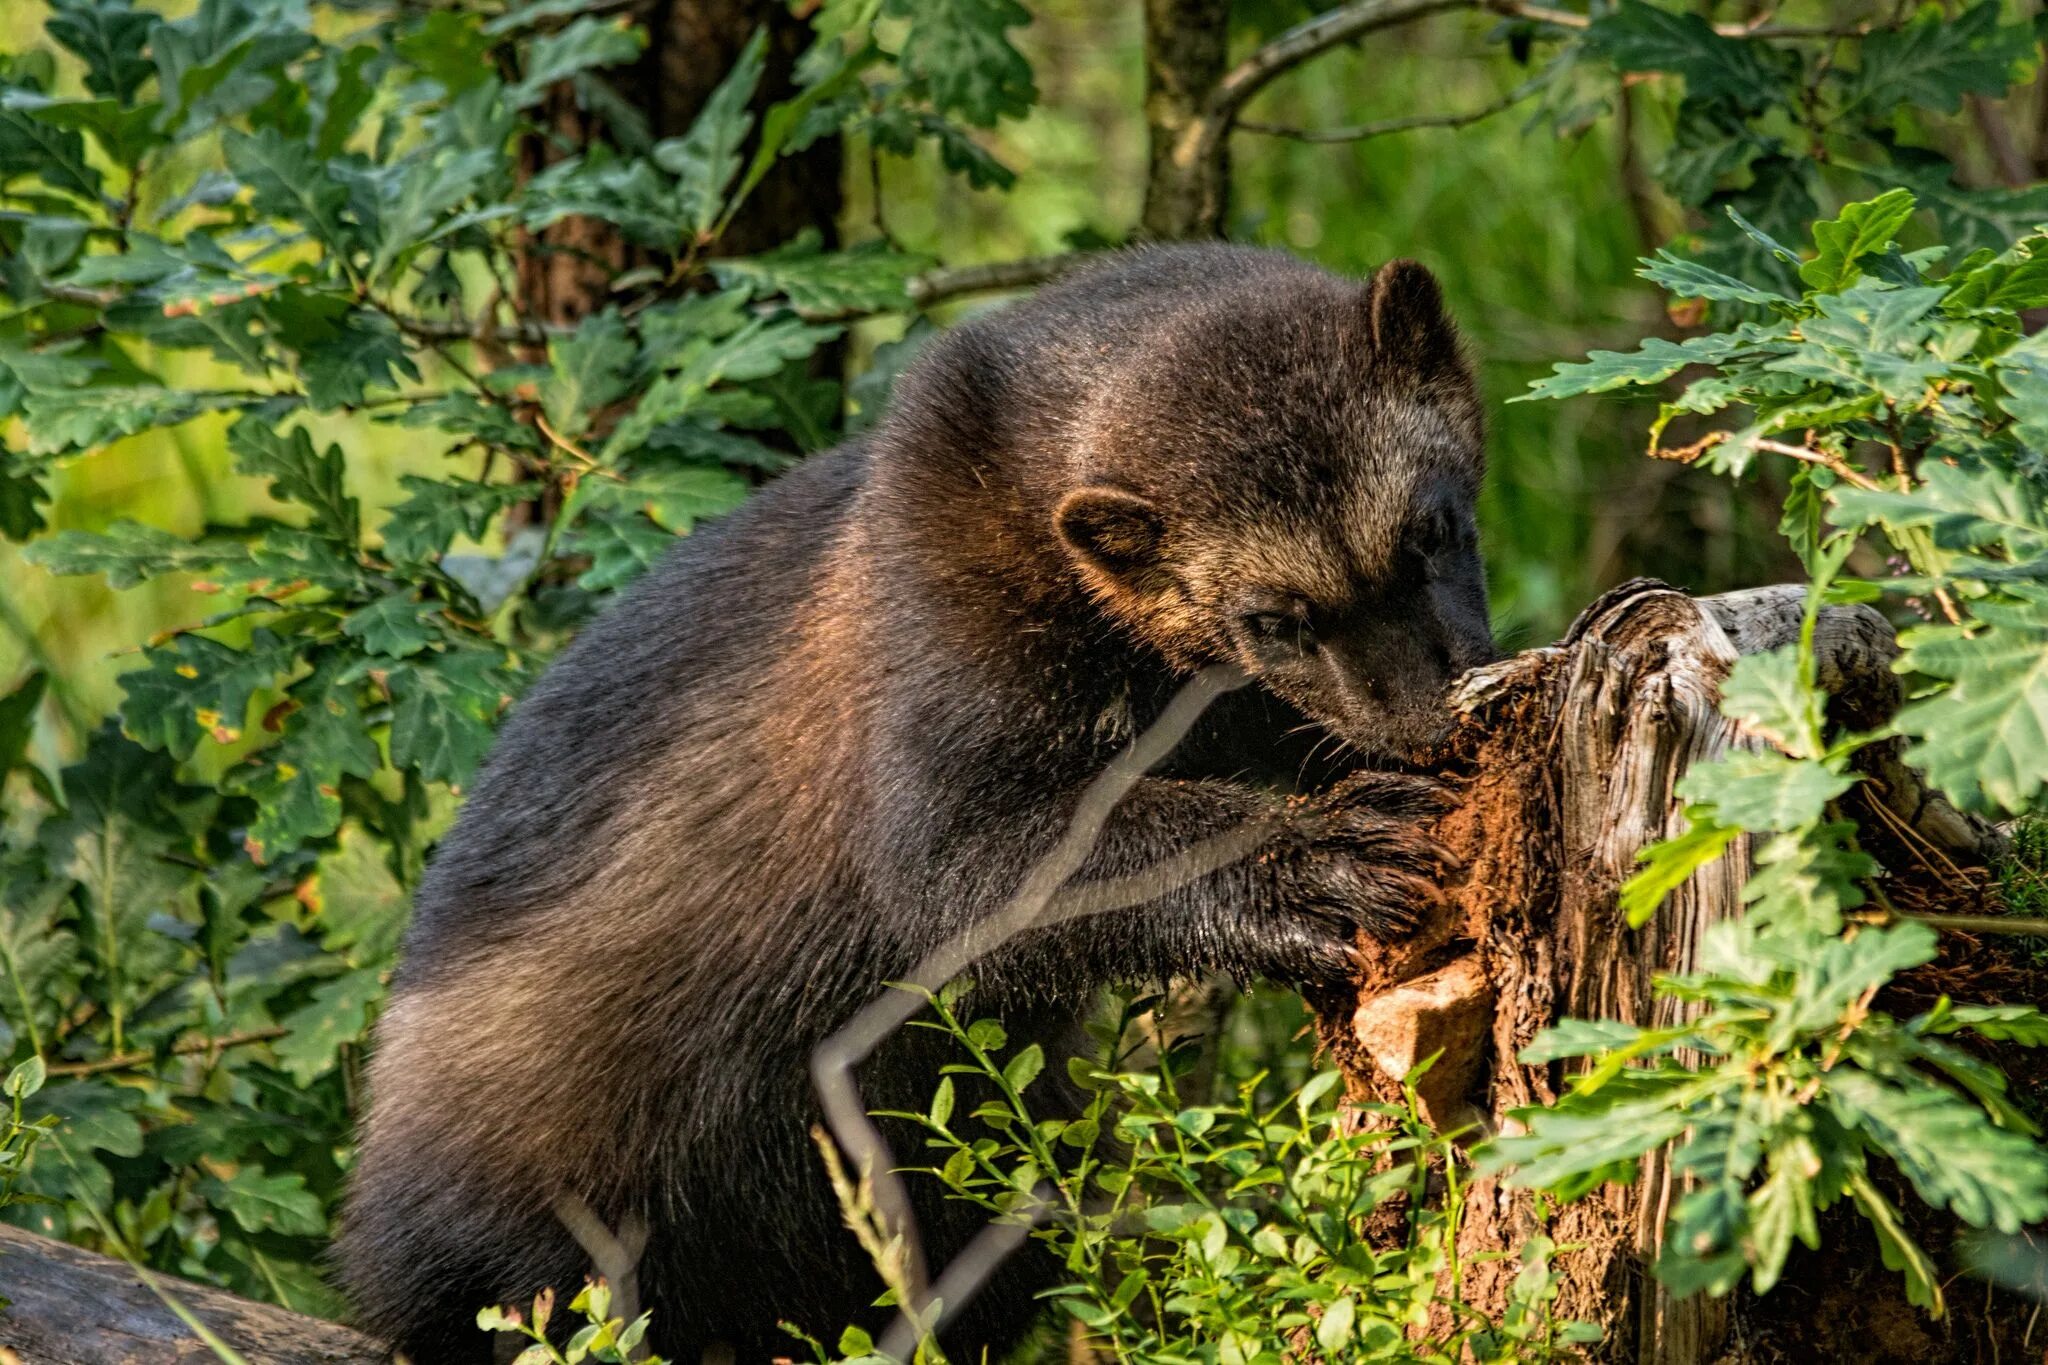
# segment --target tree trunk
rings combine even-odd
[[[1675,1022],[1676,1006],[1652,996],[1653,975],[1691,971],[1704,929],[1739,912],[1751,851],[1743,840],[1699,872],[1641,930],[1628,929],[1617,908],[1617,889],[1634,871],[1637,851],[1684,828],[1674,787],[1689,767],[1730,749],[1763,746],[1718,712],[1719,686],[1737,657],[1797,640],[1804,589],[1769,588],[1698,600],[1645,580],[1618,587],[1586,610],[1561,644],[1528,652],[1467,677],[1455,701],[1461,717],[1449,751],[1472,777],[1461,807],[1446,817],[1439,834],[1466,868],[1447,911],[1428,933],[1377,963],[1353,996],[1319,1003],[1323,1033],[1361,1098],[1397,1098],[1399,1077],[1426,1056],[1443,1053],[1420,1087],[1427,1115],[1441,1128],[1477,1121],[1497,1132],[1512,1110],[1555,1100],[1562,1075],[1516,1059],[1538,1032],[1567,1016],[1655,1025]],[[1660,1153],[1646,1160],[1640,1177],[1540,1216],[1534,1198],[1489,1176],[1470,1186],[1459,1241],[1465,1299],[1491,1315],[1505,1308],[1519,1249],[1536,1233],[1582,1249],[1558,1257],[1560,1317],[1598,1323],[1607,1333],[1603,1358],[1675,1365],[1753,1358],[1728,1351],[1730,1303],[1701,1296],[1676,1301],[1649,1276],[1667,1211],[1684,1190]],[[1826,608],[1817,625],[1819,676],[1838,720],[1870,725],[1897,706],[1892,629],[1874,610]],[[1922,786],[1894,755],[1880,755],[1866,783],[1937,847],[1975,852],[1988,832]],[[1486,1251],[1509,1256],[1473,1264]]]
[[[1228,199],[1228,136],[1208,108],[1226,68],[1230,0],[1145,0],[1146,115],[1149,143],[1149,171],[1140,232],[1149,241],[1170,241],[1223,236]]]
[[[218,1365],[222,1358],[122,1261],[0,1224],[0,1292],[13,1302],[0,1313],[0,1361],[30,1365]],[[352,1330],[179,1279],[156,1276],[159,1287],[250,1365],[382,1365],[390,1359],[388,1348]]]

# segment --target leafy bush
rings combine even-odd
[[[647,1352],[642,1344],[652,1317],[643,1313],[629,1323],[612,1316],[613,1302],[611,1289],[602,1278],[588,1281],[570,1302],[569,1311],[583,1320],[564,1340],[558,1323],[554,1323],[555,1294],[546,1289],[533,1300],[529,1315],[512,1306],[480,1310],[477,1321],[480,1330],[511,1335],[530,1341],[513,1359],[513,1365],[580,1365],[587,1360],[595,1365],[623,1365],[630,1361],[643,1365],[667,1365],[662,1359]]]
[[[924,1129],[933,1166],[918,1168],[995,1219],[1037,1224],[1031,1235],[1064,1267],[1064,1282],[1046,1296],[1084,1331],[1092,1347],[1133,1365],[1194,1361],[1236,1365],[1281,1361],[1308,1352],[1342,1360],[1534,1362],[1577,1359],[1577,1346],[1599,1339],[1597,1328],[1554,1320],[1550,1241],[1536,1236],[1523,1247],[1508,1312],[1496,1323],[1460,1302],[1457,1239],[1466,1162],[1455,1135],[1436,1134],[1420,1119],[1411,1087],[1406,1106],[1342,1104],[1339,1073],[1327,1069],[1276,1095],[1263,1070],[1224,1083],[1225,1101],[1197,1103],[1179,1090],[1200,1049],[1186,1041],[1148,1059],[1139,1018],[1157,999],[1133,999],[1095,1029],[1102,1051],[1067,1062],[1067,1077],[1088,1096],[1077,1114],[1042,1092],[1036,1104],[1026,1096],[1047,1072],[1039,1044],[1013,1049],[999,1020],[962,1020],[963,986],[933,998],[932,1017],[912,1024],[950,1034],[967,1059],[947,1066],[927,1112],[893,1114]],[[857,1331],[839,1341],[841,1354],[864,1356],[873,1344]],[[965,1088],[992,1097],[960,1114],[955,1076]]]
[[[61,0],[47,32],[81,68],[85,94],[58,95],[50,52],[0,57],[0,288],[15,309],[0,330],[0,413],[27,436],[0,453],[0,529],[17,540],[44,530],[45,482],[58,463],[152,428],[191,425],[267,486],[271,511],[189,537],[133,522],[40,536],[29,557],[54,573],[97,573],[117,588],[169,575],[216,609],[145,644],[119,714],[53,782],[23,759],[41,676],[0,702],[0,778],[18,769],[26,799],[0,852],[0,966],[7,986],[0,1047],[52,1058],[43,1111],[61,1118],[75,1163],[38,1163],[26,1182],[61,1203],[10,1214],[98,1244],[103,1211],[148,1262],[317,1312],[340,1311],[316,1270],[348,1158],[358,1051],[385,988],[411,885],[505,708],[554,647],[698,519],[736,506],[756,480],[835,437],[842,394],[807,365],[854,314],[909,307],[906,283],[924,262],[881,243],[827,252],[812,235],[753,258],[716,257],[720,235],[778,156],[854,121],[885,130],[899,150],[933,137],[975,178],[1002,178],[954,122],[1013,114],[1031,89],[1002,33],[1008,11],[918,14],[875,41],[876,4],[824,11],[792,96],[756,117],[766,38],[758,33],[685,135],[649,142],[596,73],[637,55],[645,35],[624,20],[549,1],[495,11],[283,4],[212,0],[174,21],[110,0]],[[614,226],[626,249],[595,312],[567,325],[504,284],[563,220],[596,213]],[[444,468],[401,478],[402,497],[380,517],[355,493],[350,465],[382,428],[442,448]],[[613,114],[614,138],[524,172],[550,90]],[[977,62],[941,59],[973,37]]]
[[[1734,226],[1727,210],[1781,237],[1802,236],[1826,205],[1892,188],[1911,188],[1957,250],[2000,249],[2048,215],[2048,191],[2042,187],[1980,188],[1961,181],[1928,132],[1971,100],[1997,97],[2031,76],[2039,60],[2040,18],[2009,23],[1998,0],[1953,7],[1904,5],[1860,13],[1840,4],[1746,12],[1728,23],[1709,22],[1715,6],[1667,8],[1636,0],[1596,7],[1582,37],[1560,53],[1552,103],[1571,111],[1608,97],[1610,71],[1678,77],[1683,90],[1666,99],[1672,130],[1654,173],[1675,201],[1705,211],[1700,256],[1706,264],[1748,278],[1775,280],[1781,263],[1768,246]],[[1701,297],[1680,287],[1679,298]]]
[[[1682,782],[1690,831],[1642,855],[1648,864],[1622,896],[1633,922],[1646,920],[1669,890],[1743,834],[1755,836],[1757,869],[1743,892],[1748,914],[1707,932],[1698,973],[1659,984],[1690,1016],[1668,1029],[1574,1021],[1536,1040],[1524,1060],[1594,1059],[1556,1108],[1522,1113],[1529,1132],[1491,1144],[1489,1162],[1516,1166],[1518,1180],[1566,1196],[1633,1173],[1635,1158],[1671,1139],[1696,1187],[1675,1209],[1660,1274],[1673,1288],[1727,1290],[1747,1271],[1759,1292],[1776,1282],[1794,1239],[1817,1244],[1816,1212],[1847,1196],[1874,1228],[1887,1264],[1905,1272],[1911,1301],[1940,1312],[1940,1278],[1866,1170],[1872,1156],[1892,1161],[1922,1198],[1971,1225],[2009,1233],[2048,1216],[2048,1159],[2036,1120],[2009,1099],[2004,1075],[1947,1037],[1962,1032],[2024,1045],[2048,1044],[2048,1016],[2026,1006],[1939,1006],[1907,1021],[1871,1007],[1890,979],[1935,957],[1934,930],[1894,910],[1838,801],[1860,780],[1851,762],[1864,747],[1907,736],[1905,759],[1967,808],[2013,816],[2048,806],[2048,424],[2048,342],[2024,334],[2020,312],[2048,304],[2048,230],[2036,230],[2004,250],[1974,249],[1943,272],[1946,248],[1900,249],[1917,201],[1896,189],[1813,226],[1813,254],[1805,260],[1736,213],[1730,217],[1765,253],[1771,268],[1745,280],[1665,251],[1643,263],[1647,279],[1724,311],[1723,330],[1562,366],[1533,396],[1555,397],[1658,385],[1684,371],[1694,376],[1652,428],[1651,452],[1742,478],[1763,458],[1795,463],[1781,528],[1814,575],[1801,643],[1740,660],[1723,688],[1723,711],[1773,747],[1696,766]],[[1918,681],[1893,723],[1871,733],[1830,731],[1811,653],[1814,615],[1823,601],[1870,601],[1902,597],[1933,618],[1904,631],[1898,668]],[[1725,423],[1674,450],[1660,445],[1666,425],[1682,417],[1718,417]],[[1858,549],[1872,566],[1893,555],[1903,571],[1881,580],[1842,575]],[[1676,1060],[1682,1048],[1709,1059],[1698,1071]]]

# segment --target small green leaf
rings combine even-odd
[[[646,44],[648,36],[625,15],[610,16],[582,15],[560,30],[540,36],[525,47],[522,79],[508,91],[512,103],[523,108],[538,103],[550,87],[583,72],[634,62]]]
[[[23,418],[30,435],[30,451],[41,454],[89,450],[156,427],[177,425],[205,410],[234,406],[231,400],[202,399],[192,394],[152,385],[78,387],[57,392],[30,392],[23,405]]]
[[[681,222],[699,239],[709,236],[723,215],[730,212],[725,193],[742,167],[741,149],[755,123],[751,105],[765,67],[766,28],[755,31],[733,66],[705,102],[689,130],[682,137],[657,143],[651,154],[656,165],[676,178],[676,196]]]
[[[1802,647],[1796,642],[1766,652],[1747,655],[1738,659],[1722,686],[1721,708],[1724,714],[1796,758],[1817,759],[1823,751],[1822,713],[1823,693],[1807,686],[1802,677]]]
[[[794,310],[807,315],[828,316],[906,309],[910,306],[908,280],[930,264],[928,258],[903,253],[883,242],[868,243],[848,251],[826,253],[818,250],[816,233],[810,233],[765,255],[710,262],[713,274],[724,288],[743,288],[756,296],[783,295]]]
[[[1929,1031],[1943,1033],[1967,1029],[1993,1041],[2006,1041],[2029,1047],[2048,1046],[2048,1015],[2033,1007],[2020,1005],[1951,1006],[1943,1012],[1938,1026]]]
[[[188,632],[144,653],[148,668],[123,674],[119,682],[126,697],[121,709],[124,731],[148,747],[165,749],[179,759],[189,758],[203,738],[225,746],[239,742],[249,702],[298,661],[298,644],[259,628],[246,649],[237,649]]]
[[[66,47],[85,63],[85,85],[93,93],[124,103],[132,101],[143,82],[156,70],[144,53],[148,33],[157,16],[133,10],[127,0],[52,0],[45,30],[49,37]]]
[[[633,368],[639,352],[616,309],[607,309],[583,319],[573,334],[550,342],[550,372],[539,388],[544,412],[557,432],[574,438],[587,430],[591,415],[626,396],[633,388]]]
[[[1352,1342],[1356,1312],[1355,1301],[1348,1296],[1342,1296],[1327,1304],[1316,1326],[1316,1340],[1328,1358],[1341,1358]]]
[[[197,572],[216,567],[226,554],[246,558],[243,547],[190,540],[172,533],[130,521],[118,521],[102,533],[66,531],[28,546],[23,553],[29,561],[57,574],[96,574],[105,577],[110,587],[123,590],[160,575],[176,572]]]
[[[197,1191],[210,1205],[230,1216],[246,1233],[271,1232],[288,1235],[316,1236],[326,1232],[327,1224],[319,1197],[306,1187],[305,1177],[297,1172],[272,1175],[257,1167],[245,1167],[226,1178],[209,1175],[198,1182]]]
[[[1763,332],[1742,332],[1695,337],[1676,343],[1657,337],[1647,338],[1636,352],[1624,353],[1597,350],[1589,352],[1586,362],[1559,364],[1550,377],[1531,384],[1530,392],[1509,401],[1529,401],[1540,398],[1557,398],[1655,384],[1694,364],[1718,364],[1743,355],[1786,349],[1791,343]]]
[[[347,187],[332,176],[311,145],[291,139],[274,127],[262,127],[250,134],[230,129],[223,135],[222,148],[234,177],[253,191],[253,205],[259,213],[302,225],[332,252],[344,253],[356,245],[356,230],[343,219],[349,196]]]
[[[397,703],[391,730],[392,759],[398,766],[417,770],[424,779],[456,785],[464,784],[489,749],[498,718],[511,700],[513,685],[503,656],[496,650],[468,646],[417,655],[392,666],[388,684]]]
[[[1908,1302],[1938,1318],[1944,1315],[1945,1307],[1939,1276],[1932,1262],[1906,1230],[1897,1212],[1860,1168],[1849,1177],[1849,1190],[1856,1206],[1876,1233],[1882,1260],[1887,1267],[1905,1273]]]
[[[385,553],[397,562],[426,563],[439,556],[458,535],[478,541],[486,534],[493,520],[507,508],[533,495],[532,489],[515,484],[487,484],[468,479],[430,479],[406,474],[399,482],[410,495],[393,509],[381,531]]]
[[[30,1057],[13,1067],[8,1073],[0,1090],[10,1099],[23,1099],[34,1094],[42,1088],[47,1077],[46,1067],[41,1055]]]
[[[1714,301],[1790,307],[1795,301],[1779,293],[1747,283],[1697,262],[1682,258],[1665,249],[1661,249],[1636,272],[1681,298],[1702,298]]]
[[[284,433],[267,421],[253,414],[242,417],[227,433],[227,443],[242,473],[269,477],[272,496],[297,503],[311,512],[312,529],[353,546],[359,534],[359,509],[356,500],[345,492],[345,463],[340,445],[329,445],[324,452],[318,451],[304,426]]]
[[[1640,928],[1651,919],[1667,898],[1699,870],[1716,860],[1743,833],[1740,829],[1718,823],[1703,808],[1687,808],[1688,827],[1682,834],[1662,841],[1636,854],[1640,869],[1628,879],[1619,892],[1619,907],[1631,928]]]
[[[382,999],[386,990],[379,973],[372,969],[359,969],[315,986],[310,1001],[281,1020],[286,1033],[271,1045],[280,1064],[301,1088],[309,1085],[332,1068],[343,1046],[361,1041],[368,1032],[372,1010]]]
[[[1982,1108],[1945,1087],[1915,1076],[1890,1083],[1852,1066],[1832,1071],[1826,1087],[1830,1104],[1844,1126],[1865,1132],[1876,1146],[1897,1163],[1922,1197],[1976,1227],[1992,1227],[2009,1234],[2048,1215],[2048,1153],[2023,1134],[1994,1126]]]
[[[1678,784],[1678,795],[1689,801],[1710,805],[1716,822],[1753,831],[1793,830],[1820,820],[1828,803],[1845,793],[1857,781],[1853,775],[1839,772],[1821,762],[1795,759],[1775,752],[1737,751],[1691,769]]]
[[[369,723],[362,710],[360,687],[349,679],[350,663],[338,654],[323,660],[313,673],[290,688],[287,698],[297,706],[282,720],[282,739],[253,756],[249,767],[235,771],[231,785],[257,800],[257,814],[245,834],[244,845],[257,862],[271,862],[306,842],[332,834],[340,823],[340,788],[343,777],[371,778],[381,766],[379,749],[368,733]]]
[[[1021,1094],[1044,1069],[1044,1053],[1039,1044],[1033,1042],[1013,1055],[1003,1069],[1003,1077],[1012,1089]]]
[[[1908,704],[1899,714],[1897,728],[1919,740],[1907,751],[1906,760],[1926,773],[1932,784],[1971,809],[2021,812],[2048,781],[2048,588],[2015,584],[2016,599],[2010,602],[1980,601],[1972,611],[1985,624],[1973,633],[1962,627],[1925,627],[1906,633],[1901,666],[1953,683],[1947,690]]]
[[[1846,98],[1847,108],[1868,110],[1884,119],[1900,106],[1955,113],[1966,94],[2003,95],[2035,52],[2034,35],[2027,24],[2001,25],[1997,0],[1986,0],[1952,15],[1937,5],[1923,5],[1912,21],[1899,28],[1880,27],[1858,44],[1859,64]]]
[[[1688,96],[1702,100],[1725,98],[1746,109],[1760,109],[1781,103],[1785,76],[1765,62],[1763,45],[1722,36],[1698,13],[1666,11],[1641,0],[1622,0],[1618,6],[1595,19],[1586,31],[1589,45],[1623,71],[1668,71],[1685,77]]]
[[[1799,268],[1800,278],[1817,293],[1833,293],[1850,286],[1858,277],[1857,262],[1870,255],[1883,252],[1916,210],[1916,198],[1906,189],[1892,189],[1872,200],[1850,204],[1835,219],[1815,223],[1812,230],[1818,254]]]
[[[341,628],[344,634],[358,641],[368,653],[398,658],[410,657],[437,640],[440,635],[431,623],[431,613],[409,592],[395,592],[383,596],[369,606],[358,609],[343,619]]]

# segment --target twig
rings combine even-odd
[[[1224,75],[1211,92],[1206,107],[1207,117],[1221,127],[1228,127],[1244,104],[1274,79],[1315,56],[1371,32],[1419,20],[1438,13],[1482,7],[1473,0],[1356,0],[1295,25],[1258,49]]]
[[[522,320],[509,326],[497,326],[487,333],[480,323],[414,317],[379,307],[407,335],[426,342],[482,341],[489,337],[502,338],[509,335],[524,344],[542,346],[552,337],[571,335],[573,327]]]
[[[1936,929],[1955,931],[2023,936],[2048,937],[2048,918],[2029,918],[1984,914],[1951,914],[1893,910],[1870,918],[1884,920],[1920,922]]]
[[[932,270],[909,280],[906,289],[913,306],[923,308],[966,295],[1026,288],[1044,283],[1070,271],[1099,253],[1070,252],[1051,255]]]
[[[1623,79],[1616,93],[1617,114],[1616,135],[1620,151],[1618,168],[1624,196],[1642,253],[1652,253],[1667,238],[1661,222],[1660,201],[1645,163],[1639,139],[1634,80]]]
[[[40,287],[42,293],[53,300],[99,308],[106,308],[119,300],[121,296],[117,290],[99,290],[59,283],[43,283]]]
[[[931,1300],[913,1212],[886,1138],[869,1118],[854,1069],[925,1005],[921,991],[936,992],[981,958],[1026,931],[1055,919],[1098,912],[1152,897],[1245,857],[1271,832],[1249,826],[1206,841],[1146,873],[1060,892],[1087,859],[1116,804],[1149,770],[1168,756],[1213,701],[1250,680],[1240,670],[1218,665],[1202,671],[1178,692],[1159,717],[1086,787],[1060,841],[1032,866],[1015,895],[1001,910],[943,944],[921,960],[903,987],[886,990],[816,1048],[810,1071],[826,1121],[858,1179],[869,1181],[877,1224],[902,1240],[904,1277],[913,1292],[903,1311],[920,1318]],[[957,1284],[941,1313],[956,1312],[967,1296]]]
[[[1754,22],[1727,22],[1714,25],[1714,31],[1721,37],[1743,40],[1780,40],[1864,37],[1884,26],[1866,20],[1843,24],[1794,24],[1776,25]],[[1566,28],[1582,30],[1591,26],[1591,19],[1586,15],[1542,5],[1520,3],[1516,0],[1481,0],[1479,7],[1506,17],[1519,18]]]
[[[1358,141],[1419,128],[1458,128],[1477,123],[1514,106],[1535,93],[1536,86],[1526,85],[1479,109],[1449,114],[1417,115],[1377,121],[1330,129],[1306,129],[1240,119],[1234,126],[1240,131],[1287,138],[1310,143],[1336,143]]]
[[[217,1054],[227,1048],[277,1039],[288,1031],[280,1025],[261,1028],[219,1037],[186,1039],[174,1045],[169,1051],[171,1055]],[[136,1050],[85,1062],[61,1063],[49,1066],[46,1071],[53,1076],[83,1076],[130,1068],[154,1061],[159,1053],[149,1050]]]
[[[1515,3],[1511,0],[1493,0],[1482,7],[1507,17],[1519,18],[1571,29],[1582,30],[1590,27],[1591,19],[1585,15],[1540,5]]]
[[[598,468],[598,461],[575,442],[557,432],[544,415],[536,406],[532,414],[535,426],[548,441],[578,461],[587,469],[594,470]]]
[[[1750,449],[1774,453],[1828,469],[1843,481],[1866,491],[1881,491],[1880,486],[1841,457],[1822,450],[1756,437],[1744,441]],[[1710,449],[1734,438],[1726,431],[1714,431],[1685,446],[1666,449],[1653,445],[1649,451],[1650,457],[1682,463],[1691,463]]]
[[[630,1325],[639,1318],[638,1271],[649,1235],[646,1223],[636,1214],[629,1214],[615,1234],[580,1197],[565,1195],[554,1201],[553,1212],[582,1248],[611,1290],[612,1314]],[[642,1360],[647,1353],[644,1345],[629,1353],[630,1360]]]

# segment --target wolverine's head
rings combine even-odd
[[[1443,730],[1445,684],[1493,652],[1473,508],[1483,468],[1480,404],[1435,280],[1422,266],[1397,260],[1363,286],[1302,267],[1247,270],[1210,291],[1173,291],[1141,339],[1093,360],[1092,400],[1073,419],[1067,489],[1050,511],[1058,542],[1093,597],[1119,623],[1182,667],[1231,661],[1302,712],[1363,751],[1413,751]]]

